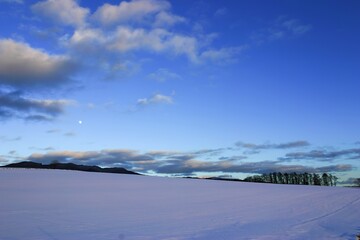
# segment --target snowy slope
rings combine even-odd
[[[70,171],[55,170],[0,169],[0,240],[79,240],[182,239],[355,239],[355,235],[360,232],[360,193],[359,189],[261,184],[203,180],[179,179]]]

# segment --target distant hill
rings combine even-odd
[[[93,166],[79,165],[72,163],[59,163],[45,164],[37,163],[29,161],[22,161],[24,162],[15,163],[4,166],[1,167],[4,168],[23,168],[44,169],[51,169],[72,170],[80,171],[93,172],[110,173],[125,174],[131,174],[140,175],[138,173],[126,170],[125,168],[113,167],[115,168],[102,168],[98,166]]]
[[[244,180],[232,178],[228,178],[216,177],[204,177],[206,178],[202,177],[182,177],[186,179],[191,179],[206,180],[216,180],[225,181],[229,181],[244,182]]]

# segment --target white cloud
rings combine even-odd
[[[171,26],[177,23],[186,22],[186,20],[184,17],[178,16],[168,12],[162,11],[156,15],[154,25],[155,26],[159,27],[160,26]]]
[[[182,54],[186,55],[189,59],[191,61],[195,63],[199,62],[198,57],[198,42],[196,38],[187,36],[180,35],[176,34],[177,35],[172,35],[170,39],[166,42],[164,43],[168,46],[166,47],[173,49],[176,55],[180,55]]]
[[[85,54],[85,56],[94,55],[98,55],[104,52],[104,50],[108,50],[108,45],[111,40],[112,39],[108,36],[112,33],[106,34],[100,29],[92,28],[86,28],[80,29],[75,30],[72,36],[64,39],[63,44],[64,45],[77,53],[82,59]]]
[[[173,100],[171,96],[161,95],[162,94],[157,94],[151,98],[150,101],[150,102],[155,103],[161,103],[172,104],[173,102]]]
[[[56,22],[66,25],[74,26],[79,27],[84,26],[86,19],[89,14],[90,10],[79,6],[76,0],[45,0],[47,1],[38,2],[32,6],[32,10],[36,13],[45,17],[51,19]]]
[[[233,47],[217,49],[212,49],[204,51],[201,53],[200,58],[202,61],[211,61],[220,63],[224,64],[232,61],[235,60],[236,56],[248,47],[245,44],[244,46],[238,47]]]
[[[225,59],[226,61],[233,60],[239,51],[238,48],[207,49],[216,34],[202,35],[201,36],[181,33],[168,29],[175,24],[188,21],[184,17],[178,16],[170,12],[171,5],[168,1],[162,0],[134,0],[130,1],[122,1],[117,5],[105,4],[98,8],[92,16],[94,21],[82,25],[86,27],[77,28],[74,32],[72,36],[63,38],[63,44],[76,52],[75,56],[88,56],[87,59],[104,62],[109,61],[123,62],[123,55],[118,54],[120,53],[147,51],[155,53],[163,53],[175,56],[184,56],[192,62],[197,64],[207,61],[217,63],[221,62]],[[99,23],[110,25],[105,28],[94,27]],[[107,63],[106,66],[115,65]],[[56,0],[47,0],[52,2]]]
[[[171,96],[168,96],[160,94],[156,94],[150,98],[145,98],[139,99],[137,100],[137,104],[141,106],[144,106],[152,104],[172,104],[173,102],[173,100]]]
[[[162,47],[161,43],[160,34],[153,34],[149,32],[148,32],[144,29],[139,28],[137,29],[133,29],[125,27],[120,27],[115,31],[114,41],[111,46],[111,48],[113,48],[117,50],[122,52],[141,48],[150,47],[154,49],[155,50],[159,49]]]
[[[167,52],[176,55],[185,55],[191,62],[198,62],[198,42],[195,37],[187,36],[171,32],[165,29],[155,28],[157,29],[147,30],[143,28],[132,28],[124,26],[119,26],[115,31],[111,31],[106,33],[99,29],[78,29],[69,40],[70,46],[80,50],[85,48],[88,51],[94,51],[94,48],[100,48],[101,51],[106,50],[110,52],[118,51],[119,52],[124,52],[140,50],[149,50],[155,52]]]
[[[0,84],[15,86],[23,86],[30,87],[42,85],[55,85],[61,82],[68,80],[70,75],[76,68],[74,63],[68,58],[62,55],[51,55],[40,49],[35,49],[25,43],[17,42],[10,39],[0,39]]]
[[[210,62],[223,64],[234,61],[243,50],[247,49],[247,45],[236,47],[228,47],[217,49],[206,49],[205,43],[208,39],[201,42],[199,39],[194,36],[189,36],[180,34],[161,28],[157,28],[149,30],[142,28],[133,28],[126,26],[118,26],[114,31],[104,32],[100,29],[93,29],[89,28],[76,30],[73,35],[69,40],[69,45],[78,51],[85,53],[90,53],[103,54],[104,50],[112,53],[115,51],[123,53],[127,52],[145,50],[157,53],[166,53],[177,56],[185,56],[193,63],[200,64],[198,63]],[[212,35],[207,38],[214,38]],[[158,74],[167,74],[163,72]],[[158,77],[152,76],[153,79]]]
[[[100,29],[88,28],[84,29],[80,29],[76,30],[70,40],[71,42],[71,43],[75,44],[79,43],[81,44],[85,42],[98,42],[102,43],[105,42],[106,38],[105,37]]]
[[[97,19],[103,24],[109,24],[125,22],[130,21],[138,21],[142,20],[147,16],[170,8],[170,3],[166,1],[160,0],[133,0],[128,2],[123,0],[119,5],[112,5],[107,3],[97,9],[97,10],[94,14],[95,19]]]

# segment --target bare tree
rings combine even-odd
[[[355,178],[353,182],[357,187],[360,187],[360,178]]]

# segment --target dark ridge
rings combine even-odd
[[[128,170],[124,168],[117,168],[119,167],[111,168],[102,168],[98,166],[93,166],[79,165],[72,163],[52,163],[47,165],[45,164],[37,163],[28,161],[24,161],[24,162],[15,163],[6,165],[7,166],[2,166],[2,168],[23,168],[44,169],[51,169],[72,170],[80,171],[93,172],[110,173],[125,174],[131,174],[140,175],[140,174]]]
[[[244,180],[232,178],[228,178],[214,177],[201,178],[199,177],[182,177],[186,179],[191,179],[206,180],[213,180],[228,181],[243,182],[244,182]]]

